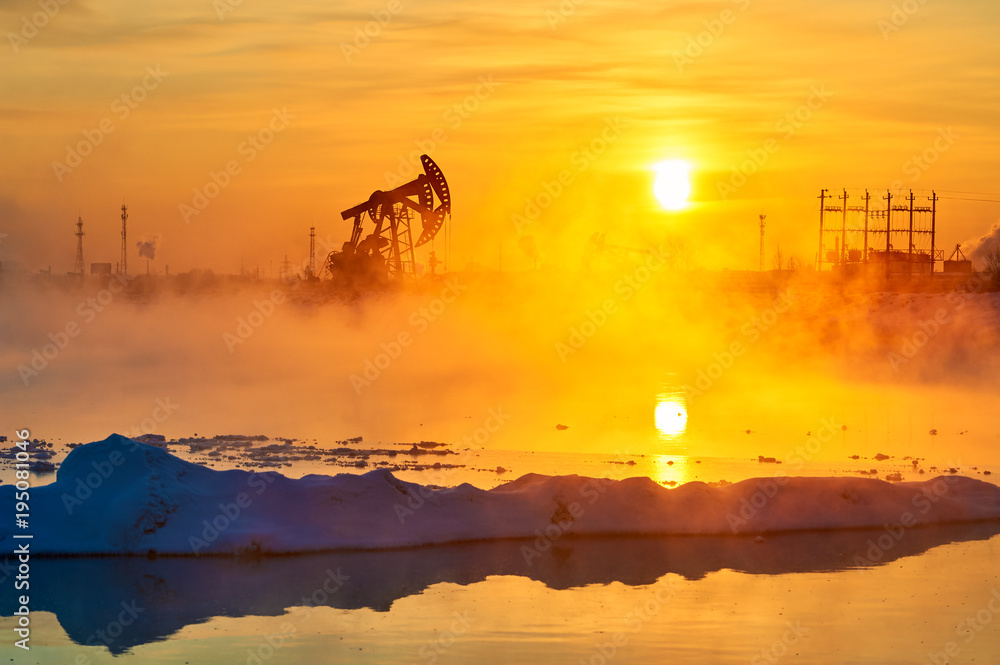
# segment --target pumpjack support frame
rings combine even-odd
[[[367,200],[341,212],[343,220],[354,219],[351,240],[344,243],[342,252],[330,253],[326,267],[332,273],[338,270],[356,270],[386,271],[394,276],[411,275],[415,273],[414,249],[431,241],[441,229],[451,213],[452,202],[449,187],[442,171],[428,155],[421,155],[421,164],[424,171],[413,180],[389,191],[375,190]],[[421,232],[416,242],[413,242],[411,228],[412,213],[418,213],[421,221]],[[365,216],[375,224],[374,230],[362,239]]]

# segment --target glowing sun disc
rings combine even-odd
[[[687,409],[683,398],[663,396],[656,406],[654,416],[655,424],[661,435],[668,437],[677,437],[685,432],[687,424]]]
[[[653,187],[653,191],[656,198],[666,210],[680,210],[687,206],[691,190],[691,186],[689,174],[691,169],[690,164],[682,160],[668,160],[655,165],[656,176]]]

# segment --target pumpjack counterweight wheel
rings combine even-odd
[[[451,201],[449,188],[442,172],[433,160],[428,155],[421,155],[421,161],[430,186],[436,194],[441,203],[437,208],[432,208],[432,197],[428,191],[428,203],[426,207],[431,213],[422,215],[423,231],[415,246],[420,246],[430,241],[438,233],[446,218],[451,212]]]

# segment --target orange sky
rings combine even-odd
[[[141,265],[133,241],[159,236],[155,270],[206,267],[222,272],[304,258],[311,224],[337,248],[350,232],[338,213],[383,187],[409,153],[430,152],[448,177],[455,197],[452,269],[474,260],[495,268],[502,248],[505,270],[529,267],[517,243],[521,234],[535,235],[545,263],[578,268],[586,239],[596,230],[618,244],[649,246],[671,237],[687,241],[695,263],[711,269],[757,267],[757,214],[768,214],[767,247],[814,261],[819,188],[896,186],[996,193],[1000,140],[1000,43],[996,39],[1000,7],[986,0],[896,3],[872,0],[837,1],[747,0],[711,2],[548,2],[466,3],[414,0],[267,3],[249,0],[148,3],[70,0],[48,18],[39,2],[0,0],[0,22],[7,36],[0,52],[0,142],[0,261],[61,272],[73,269],[75,217],[85,218],[85,261],[117,261],[122,197],[130,206],[130,267]],[[652,198],[652,163],[675,157],[693,163],[695,203],[684,212],[664,213]],[[982,234],[1000,215],[998,205],[948,200],[941,202],[939,248]],[[571,180],[531,224],[517,230],[513,219],[566,170]],[[182,212],[230,161],[235,176],[196,216]],[[732,170],[763,150],[767,160],[733,192]],[[67,172],[67,149],[81,145],[89,154]],[[247,139],[271,125],[273,140],[257,149]],[[935,162],[922,170],[911,159],[927,150]]]

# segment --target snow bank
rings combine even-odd
[[[645,477],[615,481],[572,476],[527,475],[487,492],[467,484],[439,491],[397,479],[386,470],[331,476],[311,475],[292,480],[274,472],[218,471],[187,462],[155,447],[116,435],[72,450],[60,468],[55,483],[32,489],[30,520],[32,554],[205,554],[284,553],[331,549],[395,548],[452,542],[529,537],[543,550],[546,542],[576,535],[704,534],[743,534],[888,526],[896,533],[919,524],[1000,520],[1000,487],[970,478],[947,476],[917,483],[891,483],[869,478],[799,478],[753,479],[718,488],[694,481],[670,490]],[[12,552],[14,530],[8,521],[0,527],[0,549]],[[14,486],[0,486],[0,501],[13,513]]]

